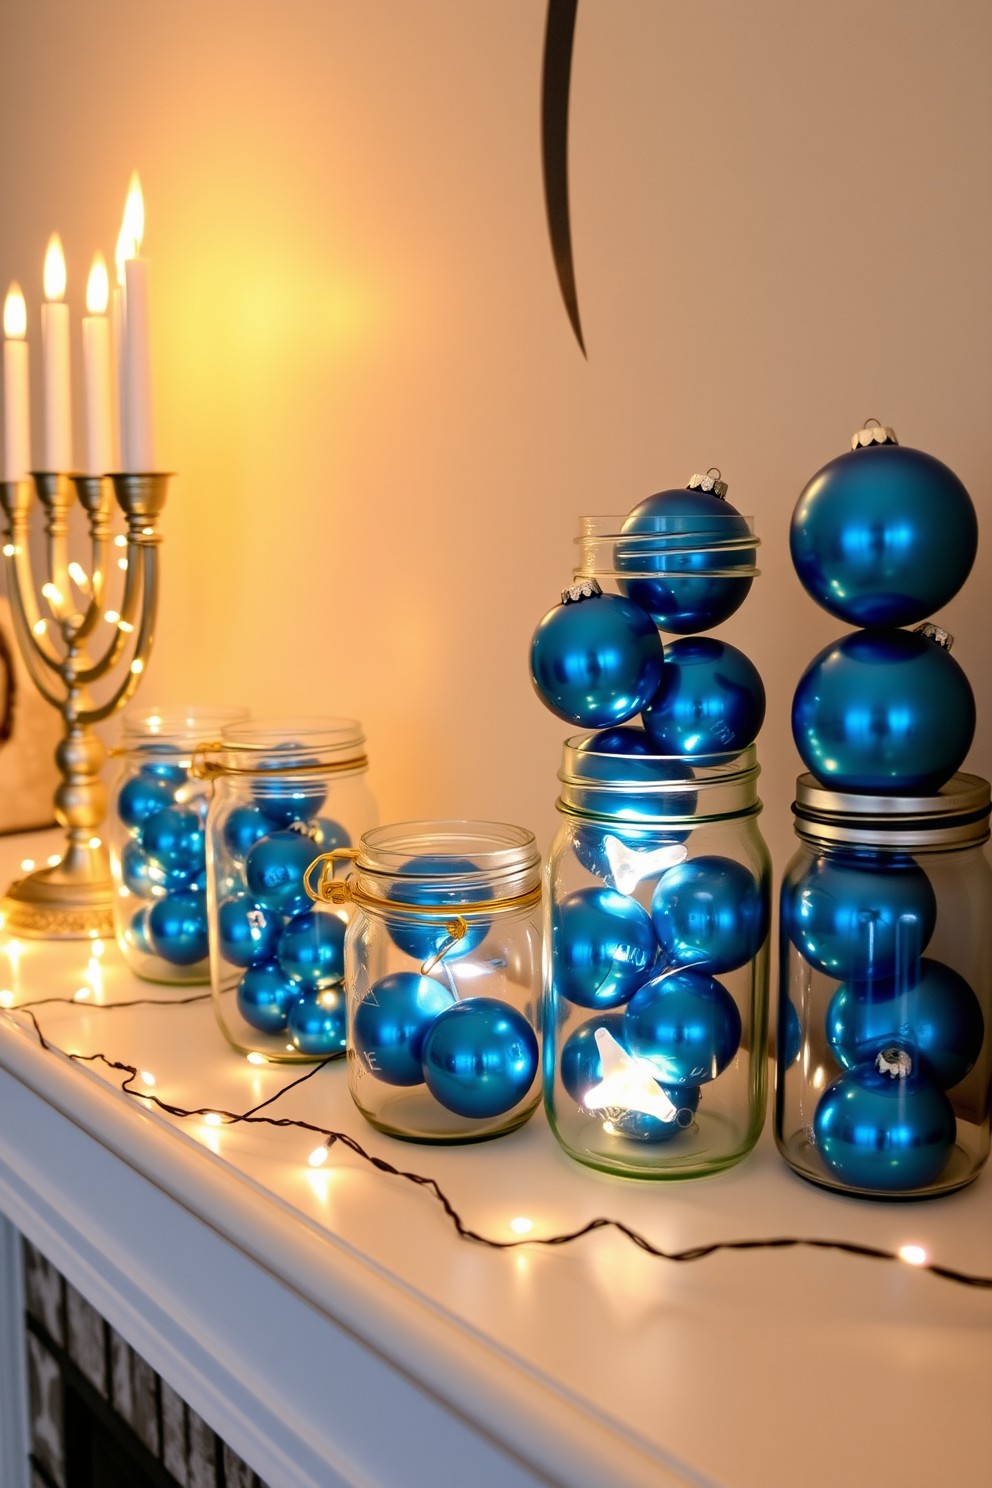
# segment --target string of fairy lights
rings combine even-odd
[[[188,1108],[170,1102],[139,1084],[154,1086],[154,1078],[127,1061],[114,1059],[102,1052],[84,1054],[61,1049],[45,1036],[34,1010],[54,1005],[79,1006],[79,996],[54,996],[32,999],[9,1005],[4,998],[2,1016],[26,1015],[43,1050],[82,1064],[99,1064],[122,1078],[118,1087],[125,1096],[146,1104],[177,1120],[198,1120],[214,1126],[259,1125],[305,1132],[322,1140],[307,1159],[312,1167],[320,1166],[334,1147],[339,1145],[385,1177],[403,1180],[426,1192],[440,1206],[458,1239],[494,1250],[512,1250],[524,1246],[555,1248],[571,1244],[601,1230],[615,1230],[641,1251],[653,1258],[679,1264],[700,1261],[723,1251],[749,1252],[800,1248],[838,1252],[865,1259],[906,1264],[958,1285],[992,1292],[992,1276],[973,1273],[940,1264],[929,1257],[921,1246],[907,1245],[895,1250],[837,1238],[793,1235],[719,1240],[668,1251],[619,1219],[598,1215],[574,1229],[544,1236],[521,1233],[519,1238],[505,1239],[488,1235],[470,1226],[434,1177],[402,1168],[368,1150],[351,1134],[297,1118],[262,1114],[295,1089],[320,1075],[338,1056],[320,1061],[248,1110],[237,1112],[205,1106]],[[109,1003],[89,1002],[87,1011],[113,1011],[137,1007],[185,1007],[210,1000],[209,991],[182,997],[139,997]],[[530,1229],[530,1221],[514,1221],[510,1228]],[[268,1063],[262,1055],[248,1056],[256,1064]]]

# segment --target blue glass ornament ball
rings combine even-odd
[[[788,997],[783,996],[780,1006],[777,1045],[777,1050],[780,1068],[784,1070],[790,1067],[798,1059],[802,1042],[800,1021],[796,1007]]]
[[[125,782],[118,795],[117,806],[118,815],[125,826],[133,830],[141,828],[154,815],[173,805],[175,796],[175,785],[168,780],[142,771]]]
[[[127,933],[130,942],[135,949],[147,955],[154,955],[155,951],[149,935],[148,918],[150,906],[144,904],[132,916]]]
[[[754,575],[717,577],[715,571],[753,567],[752,549],[726,550],[714,545],[732,539],[746,539],[751,535],[746,519],[725,499],[700,490],[672,489],[647,497],[624,519],[622,533],[643,535],[641,541],[617,541],[613,555],[618,573],[637,571],[658,576],[617,580],[620,591],[646,610],[662,630],[683,635],[708,630],[723,622],[739,608],[750,590]],[[653,533],[659,537],[656,545],[642,540]]]
[[[239,862],[243,861],[254,844],[273,831],[273,825],[256,807],[240,806],[234,808],[225,820],[222,830],[223,841],[232,858]]]
[[[970,747],[975,729],[975,701],[966,675],[946,649],[916,632],[880,628],[854,632],[824,649],[809,666],[797,686],[792,709],[793,738],[805,765],[822,783],[849,791],[882,794],[923,794],[935,792],[958,770]]]
[[[562,1048],[560,1059],[561,1080],[567,1092],[581,1107],[589,1090],[603,1079],[601,1056],[595,1040],[596,1031],[602,1027],[624,1048],[624,1015],[621,1011],[594,1016],[569,1035]],[[640,1141],[651,1142],[665,1142],[692,1125],[700,1094],[698,1086],[662,1087],[678,1110],[673,1121],[667,1122],[643,1112],[611,1110],[610,1120],[615,1133]]]
[[[308,821],[316,815],[326,798],[327,784],[316,775],[299,767],[313,764],[313,756],[302,743],[286,742],[276,747],[280,762],[267,767],[273,775],[271,779],[260,773],[252,784],[252,794],[256,805],[274,826],[284,828],[298,821]]]
[[[341,979],[344,972],[344,944],[346,924],[334,913],[313,909],[290,920],[283,930],[278,943],[277,959],[283,972],[307,991],[315,991]]]
[[[188,807],[170,806],[156,813],[145,822],[141,835],[141,845],[150,859],[168,873],[193,878],[205,868],[205,837],[200,816],[196,810]]]
[[[237,986],[236,1000],[238,1009],[243,1019],[255,1030],[266,1033],[277,1033],[286,1028],[290,1010],[300,997],[300,987],[286,976],[275,961],[248,967]]]
[[[163,873],[148,857],[136,839],[131,839],[122,844],[120,861],[122,882],[130,892],[140,898],[150,899],[155,897],[158,890],[163,887]],[[181,880],[172,886],[181,887]]]
[[[188,771],[184,766],[173,760],[153,760],[143,764],[140,769],[141,775],[169,782],[177,788],[185,783],[188,778]]]
[[[655,624],[647,612],[622,595],[602,594],[556,606],[540,621],[533,638],[531,652],[531,673],[534,686],[545,705],[557,716],[577,726],[598,729],[623,723],[638,713],[652,699],[661,681],[664,650]]]
[[[863,1063],[839,1076],[823,1093],[814,1116],[814,1142],[828,1170],[850,1189],[887,1194],[919,1190],[934,1182],[949,1162],[956,1138],[956,1121],[949,1098],[924,1072],[913,1069],[911,1053],[908,1061],[910,1072],[900,1077],[888,1071],[905,1051],[895,1048],[884,1050],[878,1063]]]
[[[290,1005],[286,1029],[294,1046],[302,1054],[324,1058],[340,1053],[346,1048],[346,997],[341,986],[305,993]]]
[[[250,848],[245,861],[245,880],[248,891],[264,908],[289,916],[300,914],[309,909],[312,903],[304,887],[304,874],[317,855],[310,839],[296,832],[287,830],[275,832],[259,840]]]
[[[236,894],[223,899],[217,909],[217,943],[221,956],[227,961],[241,968],[273,960],[280,937],[281,922],[275,914],[265,909],[248,894]]]
[[[666,1085],[697,1085],[716,1078],[734,1058],[740,1046],[743,1025],[734,999],[721,983],[707,974],[686,969],[657,977],[641,988],[627,1006],[624,1025],[626,1045],[632,1053],[649,1061],[658,1072],[659,1080]]]
[[[888,996],[864,997],[857,988],[843,984],[831,999],[826,1016],[827,1037],[839,1063],[846,1068],[873,1061],[885,1045],[903,1045],[912,1051],[923,1069],[945,1091],[959,1083],[972,1068],[980,1054],[985,1034],[984,1018],[976,995],[965,979],[946,964],[924,956],[919,964],[919,979],[911,986],[897,992],[893,983]]]
[[[590,782],[588,788],[572,786],[577,802],[596,815],[613,819],[607,827],[579,825],[575,830],[574,848],[581,862],[597,876],[609,882],[609,864],[602,847],[606,833],[617,836],[624,844],[633,848],[686,840],[689,830],[668,829],[663,818],[692,816],[698,803],[696,791],[660,791],[637,787],[693,780],[692,767],[684,761],[663,756],[643,726],[624,725],[595,733],[578,746],[575,775]],[[653,822],[651,829],[639,829],[638,822]],[[629,784],[631,789],[617,789]]]
[[[552,910],[552,949],[554,986],[558,995],[579,1006],[603,1010],[626,1004],[652,972],[658,953],[658,943],[650,917],[636,900],[607,887],[578,889],[564,898]]]
[[[391,973],[375,982],[355,1010],[352,1021],[352,1039],[356,1054],[375,1078],[390,1085],[411,1086],[423,1083],[422,1053],[425,1037],[434,1020],[456,1001],[454,994],[437,980],[412,972]]]
[[[148,936],[156,955],[170,964],[180,966],[191,966],[205,959],[209,950],[206,897],[202,892],[180,890],[166,895],[151,906],[147,919]]]
[[[767,894],[745,865],[720,855],[706,855],[678,864],[662,874],[653,894],[651,914],[658,940],[670,966],[693,967],[711,974],[729,972],[746,964],[757,954],[767,937],[769,918]]]
[[[785,931],[800,953],[815,969],[838,980],[875,985],[899,975],[915,977],[920,958],[934,932],[938,904],[927,874],[910,858],[858,856],[853,854],[814,857],[795,880],[783,883],[782,912]]]
[[[694,757],[739,752],[755,741],[763,723],[765,714],[765,691],[758,671],[743,653],[727,643],[703,636],[692,636],[676,640],[667,648],[659,691],[642,712],[643,722],[650,736],[662,753]]]
[[[311,825],[311,832],[316,854],[328,853],[341,848],[349,848],[352,844],[351,837],[345,827],[335,820],[325,817],[318,817]],[[342,860],[334,865],[335,876],[347,874],[351,865],[348,860]]]
[[[443,880],[479,875],[479,866],[470,860],[438,854],[424,854],[403,864],[402,878],[392,881],[389,898],[404,904],[419,905],[452,906],[452,914],[456,914],[459,903],[486,901],[492,897],[492,889],[485,885],[443,886]],[[385,921],[390,937],[399,949],[422,965],[450,941],[450,932],[436,916],[428,923],[398,916]],[[445,952],[445,960],[451,960],[466,956],[482,943],[490,927],[490,921],[474,918],[466,921],[468,931]]]
[[[424,1079],[432,1095],[445,1108],[462,1117],[483,1120],[503,1115],[524,1099],[533,1084],[538,1069],[539,1053],[537,1038],[528,1020],[510,1004],[494,998],[474,997],[457,1003],[436,1017],[424,1038],[422,1053]]]
[[[923,452],[895,445],[875,445],[847,452],[826,465],[806,484],[791,520],[791,552],[798,576],[811,597],[830,613],[855,626],[903,626],[925,619],[950,601],[967,579],[977,551],[977,518],[969,494],[956,475],[940,461]]]

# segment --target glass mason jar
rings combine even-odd
[[[540,1100],[540,856],[532,833],[520,827],[487,822],[435,821],[384,827],[364,834],[351,876],[343,884],[329,878],[330,863],[321,872],[320,896],[357,906],[345,942],[345,975],[348,999],[348,1062],[350,1091],[360,1111],[376,1128],[397,1137],[432,1143],[479,1141],[509,1132],[528,1120]]]
[[[663,632],[685,636],[708,630],[728,619],[742,604],[759,572],[754,561],[760,541],[754,533],[754,521],[719,499],[726,495],[726,483],[695,475],[686,490],[687,498],[703,493],[708,501],[688,500],[683,509],[676,500],[671,511],[664,509],[653,515],[642,515],[640,507],[628,515],[587,515],[579,518],[578,557],[573,572],[577,580],[596,579],[604,591],[619,593],[641,605]],[[664,493],[677,499],[679,492]]]
[[[568,1154],[601,1170],[634,1177],[677,1178],[714,1173],[737,1162],[753,1147],[763,1124],[766,1087],[767,962],[771,874],[768,852],[758,829],[757,764],[753,745],[739,754],[691,762],[681,757],[598,753],[593,734],[565,742],[558,807],[563,819],[547,868],[545,958],[544,1089],[549,1121]]]
[[[252,720],[223,729],[220,744],[199,762],[199,771],[214,782],[207,824],[207,887],[213,1003],[221,1030],[237,1050],[287,1062],[321,1059],[344,1052],[343,945],[348,912],[344,907],[315,906],[303,883],[307,869],[318,856],[338,849],[347,850],[376,819],[376,808],[366,781],[367,763],[360,723],[347,718],[304,718],[293,720]]]
[[[246,708],[187,708],[127,712],[122,716],[121,771],[113,790],[108,819],[108,835],[114,887],[114,918],[116,938],[127,963],[142,978],[162,983],[185,985],[209,982],[204,829],[210,787],[190,774],[193,755],[205,739],[216,737],[221,728],[247,716]]]
[[[989,835],[990,786],[979,777],[957,773],[937,794],[920,797],[873,796],[837,793],[807,774],[799,777],[794,812],[800,846],[782,881],[775,1133],[782,1154],[797,1173],[824,1186],[873,1197],[922,1197],[955,1190],[976,1177],[989,1155],[992,1064],[992,871],[982,849]]]

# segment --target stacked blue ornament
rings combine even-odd
[[[223,962],[241,972],[236,991],[237,1008],[248,1026],[266,1034],[286,1033],[296,1051],[312,1057],[325,1057],[345,1051],[346,1001],[343,989],[345,924],[337,913],[315,905],[305,890],[304,875],[316,856],[350,844],[349,834],[338,822],[318,815],[327,793],[322,781],[312,777],[275,774],[271,780],[260,778],[253,787],[253,805],[237,805],[223,821],[220,840],[230,868],[224,879],[235,888],[217,904],[217,953]]]
[[[969,680],[950,654],[951,636],[926,618],[954,597],[970,573],[977,547],[977,518],[968,492],[952,470],[927,453],[899,446],[894,432],[872,421],[852,438],[852,449],[826,465],[806,484],[791,520],[791,552],[798,576],[811,597],[831,614],[858,628],[825,648],[809,665],[796,690],[792,714],[793,737],[805,765],[821,784],[848,795],[920,797],[935,794],[958,771],[972,742],[976,710]],[[826,1011],[826,1039],[841,1072],[819,1097],[813,1123],[813,1140],[830,1174],[852,1189],[892,1194],[920,1190],[941,1174],[955,1145],[956,1122],[948,1091],[977,1061],[985,1035],[982,1013],[972,988],[949,966],[923,955],[936,925],[936,898],[924,868],[904,852],[860,850],[825,852],[782,888],[782,926],[808,965],[839,983]],[[783,1070],[799,1056],[799,1022],[783,985],[779,1064]]]
[[[392,1086],[425,1085],[442,1107],[466,1119],[491,1120],[512,1110],[526,1096],[535,1079],[539,1061],[538,1038],[524,1014],[502,999],[480,996],[459,999],[448,985],[423,972],[399,971],[375,981],[355,1011],[352,1034],[356,1053],[374,1079]]]
[[[192,795],[186,768],[172,759],[149,759],[122,787],[117,800],[118,815],[130,834],[121,851],[121,873],[124,886],[142,903],[131,919],[130,936],[136,948],[172,966],[192,969],[209,955],[205,882],[206,867],[204,825],[206,798]]]
[[[743,1029],[737,1002],[717,976],[746,965],[759,951],[769,930],[765,895],[748,868],[724,856],[704,855],[659,863],[649,912],[633,895],[644,876],[643,858],[659,845],[658,810],[683,818],[695,812],[696,793],[690,789],[659,796],[618,797],[616,782],[693,781],[695,768],[753,745],[765,717],[765,691],[755,665],[736,647],[702,634],[728,619],[746,599],[753,579],[753,538],[748,521],[726,500],[727,484],[714,471],[644,499],[627,515],[613,541],[611,567],[619,593],[604,593],[594,577],[580,579],[539,623],[531,643],[531,679],[542,702],[560,719],[595,732],[578,747],[589,759],[588,810],[615,819],[608,837],[597,827],[576,826],[572,844],[581,864],[603,884],[558,896],[551,909],[553,992],[566,1003],[595,1013],[567,1037],[560,1052],[560,1075],[568,1095],[587,1109],[599,1108],[600,1093],[648,1077],[647,1109],[623,1109],[611,1098],[608,1117],[614,1134],[641,1143],[669,1143],[693,1125],[702,1085],[717,1078],[737,1056]],[[631,884],[613,872],[607,853],[611,841],[642,854],[639,878]],[[662,837],[669,845],[691,839],[691,829],[673,829]],[[678,638],[663,645],[661,630]]]

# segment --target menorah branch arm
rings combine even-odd
[[[22,655],[33,682],[46,701],[60,710],[66,700],[51,689],[52,672],[58,675],[60,663],[57,658],[50,659],[41,648],[27,618],[19,584],[16,557],[9,557],[7,561],[8,591],[15,634]]]
[[[102,615],[106,583],[106,572],[110,549],[109,545],[111,532],[110,519],[113,501],[111,484],[106,477],[82,475],[72,477],[80,503],[88,513],[91,543],[90,597],[82,622],[74,628],[72,640],[77,644],[89,638]]]
[[[102,679],[117,662],[124,650],[132,633],[144,576],[146,548],[136,541],[128,546],[128,567],[119,619],[115,625],[112,638],[103,655],[87,669],[76,674],[80,686],[87,686]]]
[[[53,613],[61,624],[70,619],[73,613],[68,565],[69,514],[75,499],[75,490],[69,477],[61,473],[35,472],[33,478],[38,497],[45,510],[45,530],[49,583],[55,590],[55,595],[45,594]]]
[[[143,585],[142,617],[136,647],[135,656],[122,683],[115,693],[101,706],[78,713],[80,723],[88,726],[102,721],[126,703],[136,690],[153,647],[158,597],[158,554],[156,546],[149,546],[142,551]],[[84,674],[80,674],[79,681],[84,683]]]

